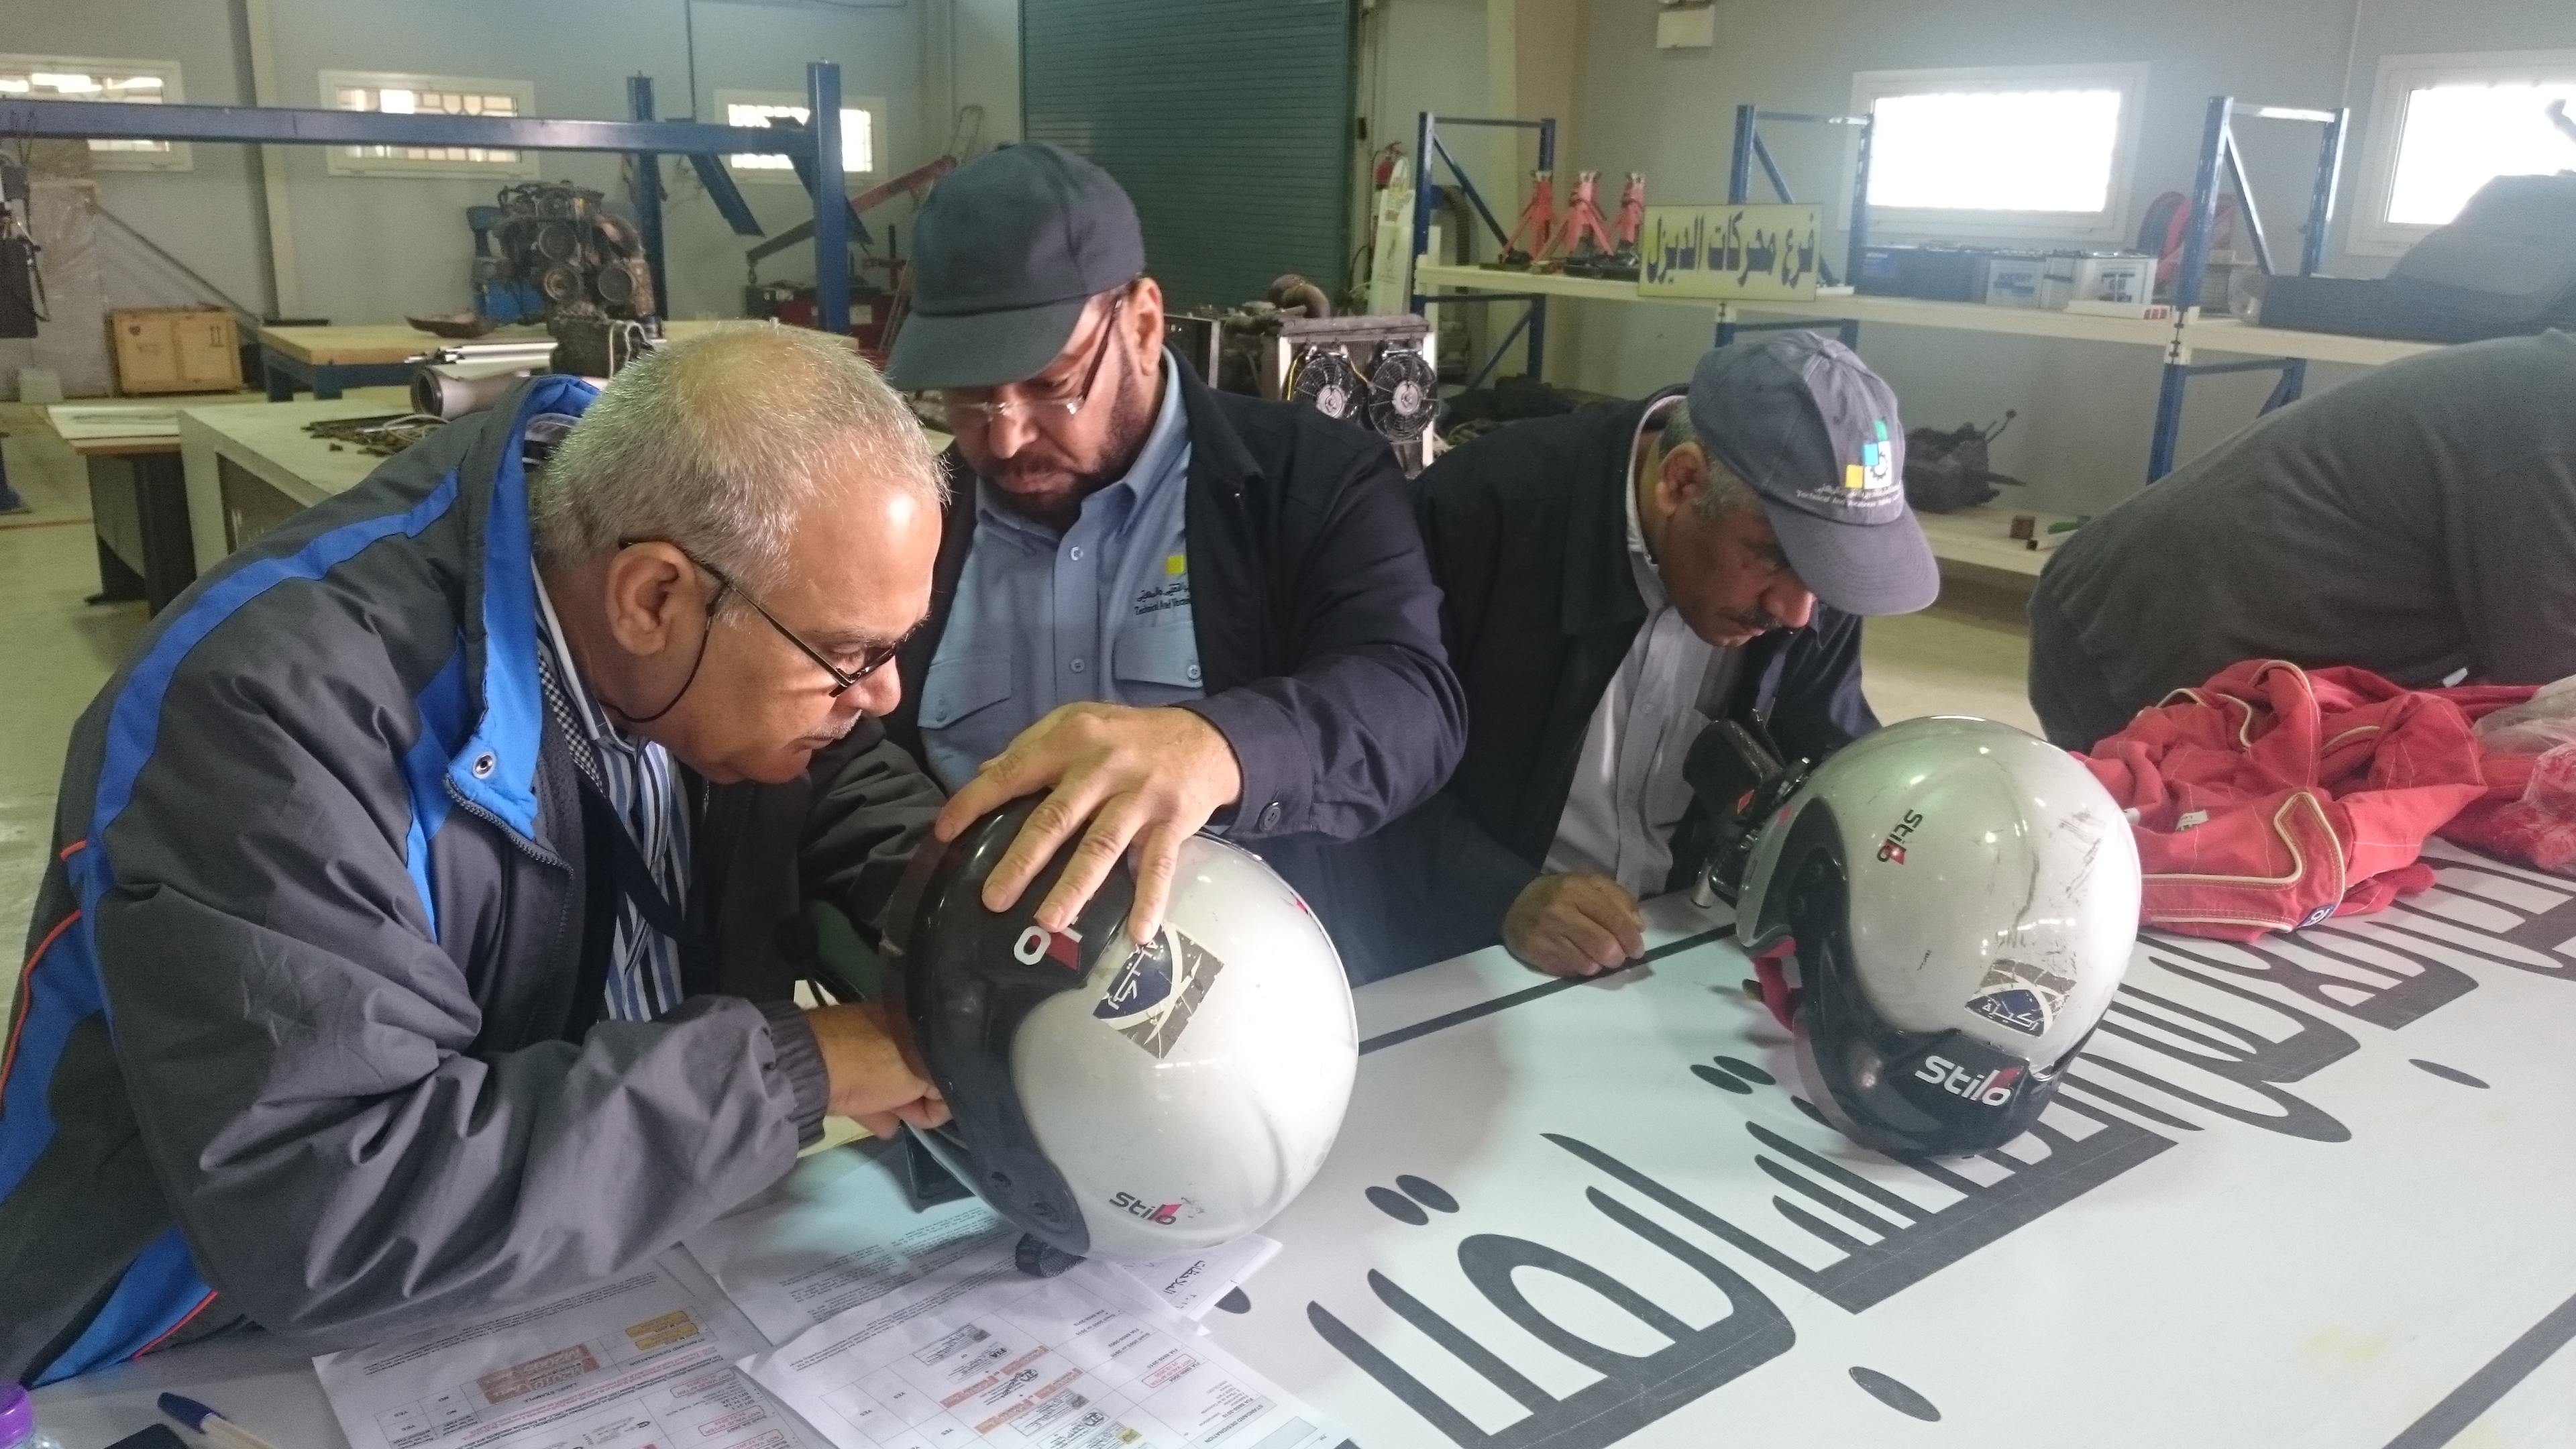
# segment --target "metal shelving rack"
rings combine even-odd
[[[405,114],[293,108],[184,105],[145,106],[31,99],[0,101],[0,136],[58,139],[109,139],[304,145],[405,145],[626,153],[636,159],[635,203],[659,297],[663,272],[659,155],[687,155],[730,225],[739,233],[758,235],[760,229],[717,158],[730,154],[787,154],[813,199],[818,329],[836,334],[848,331],[850,287],[848,250],[851,216],[842,185],[839,127],[829,124],[773,129],[652,120],[652,80],[638,75],[629,81],[630,121]],[[807,65],[809,115],[836,118],[840,111],[840,71],[832,61]]]
[[[2172,470],[2187,382],[2192,376],[2276,369],[2280,377],[2261,411],[2265,414],[2301,396],[2308,356],[2269,357],[2214,364],[2192,363],[2187,338],[2200,308],[2222,177],[2232,189],[2259,268],[2267,276],[2275,273],[2271,255],[2232,129],[2234,117],[2316,123],[2324,127],[2302,240],[2299,275],[2311,276],[2322,263],[2350,114],[2348,109],[2316,110],[2237,103],[2232,96],[2217,95],[2208,106],[2186,236],[2175,280],[2176,344],[2164,367],[2147,473],[2150,484]]]
[[[2301,241],[2299,273],[2311,274],[2322,264],[2350,112],[2242,104],[2223,94],[2210,100],[2171,319],[2132,319],[1884,296],[1840,295],[1807,302],[1722,302],[1640,297],[1632,283],[1543,274],[1514,278],[1512,293],[1488,291],[1501,273],[1444,264],[1421,254],[1427,237],[1427,192],[1417,196],[1415,307],[1421,309],[1431,288],[1471,289],[1439,298],[1441,303],[1552,297],[1711,309],[1720,346],[1743,330],[1807,327],[1834,321],[1848,344],[1863,322],[2155,347],[2164,362],[2146,481],[2170,472],[2189,378],[2224,373],[2269,370],[2281,375],[2264,412],[2299,397],[2308,360],[2370,367],[2434,349],[2435,344],[2261,327],[2233,317],[2202,315],[2202,290],[2222,184],[2233,189],[2257,264],[2268,274],[2274,265],[2231,128],[2237,118],[2315,123],[2325,127]],[[1758,134],[1762,119],[1855,122],[1858,118],[1796,116],[1739,106],[1729,204],[1749,201],[1753,166],[1760,166],[1775,193],[1788,200],[1786,187]],[[1864,131],[1853,206],[1856,235],[1847,251],[1847,272],[1856,273],[1866,240],[1869,133]],[[2236,354],[2245,361],[2195,363],[2197,351]],[[1529,365],[1535,377],[1542,355],[1534,344]]]
[[[1764,119],[1782,122],[1856,127],[1859,144],[1851,202],[1845,274],[1855,286],[1863,267],[1868,235],[1868,196],[1875,117],[1762,111],[1749,103],[1736,108],[1727,204],[1751,204],[1751,168],[1758,162],[1778,203],[1794,203],[1795,199],[1760,135],[1759,126]],[[1790,330],[1809,324],[1793,321],[1749,323],[1721,317],[1716,329],[1716,346],[1731,345],[1740,330]],[[1845,317],[1837,330],[1846,347],[1857,345],[1859,323]],[[1818,275],[1826,286],[1838,283],[1829,264],[1820,261]]]
[[[1412,254],[1416,262],[1409,310],[1422,315],[1426,304],[1419,261],[1428,251],[1433,212],[1437,199],[1434,160],[1446,162],[1462,193],[1502,246],[1508,246],[1510,234],[1487,204],[1463,166],[1449,153],[1439,134],[1440,125],[1537,131],[1537,171],[1553,173],[1556,122],[1553,117],[1534,119],[1440,116],[1428,111],[1419,113],[1414,188]],[[1449,299],[1459,303],[1525,302],[1526,310],[1467,381],[1468,391],[1483,383],[1515,340],[1527,335],[1526,369],[1532,379],[1540,377],[1544,354],[1547,292],[1535,289],[1514,291],[1484,291]]]

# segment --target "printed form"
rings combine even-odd
[[[1330,1449],[1343,1441],[1317,1414],[1192,1333],[1188,1320],[1161,1306],[1130,1277],[1097,1262],[1084,1262],[1060,1277],[1038,1280],[1017,1271],[1007,1241],[991,1252],[959,1260],[864,1307],[848,1310],[743,1366],[840,1449],[958,1449],[990,1443],[1038,1449]]]
[[[708,1305],[665,1268],[649,1265],[623,1277],[485,1319],[314,1359],[317,1374],[353,1449],[823,1449],[729,1360],[746,1339],[723,1343]]]

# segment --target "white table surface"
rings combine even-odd
[[[1652,902],[1656,960],[1596,984],[1551,984],[1489,950],[1360,991],[1364,1057],[1349,1120],[1320,1177],[1269,1231],[1287,1250],[1247,1285],[1245,1311],[1209,1315],[1216,1340],[1372,1446],[1817,1445],[2561,1446],[2576,1440],[2576,1049],[2576,885],[2476,862],[2440,846],[2443,886],[2391,911],[2247,948],[2159,938],[2143,944],[2118,1008],[2045,1121],[2062,1137],[1947,1166],[1953,1185],[1840,1141],[1798,1108],[1787,1038],[1741,990],[1743,956],[1681,900]],[[288,1449],[345,1445],[300,1350],[252,1336],[180,1350],[39,1392],[43,1421],[73,1449],[98,1449],[149,1422],[164,1387],[198,1395]]]

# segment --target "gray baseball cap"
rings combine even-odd
[[[1842,343],[1802,329],[1712,350],[1699,361],[1685,402],[1695,433],[1712,454],[1758,493],[1791,566],[1821,602],[1847,613],[1872,617],[1914,612],[1932,603],[1941,589],[1938,568],[1903,489],[1904,432],[1893,390]]]
[[[887,367],[889,381],[905,390],[999,386],[1024,380],[1043,370],[1067,345],[1089,298],[1132,282],[1146,270],[1143,242],[1135,207],[1118,183],[1097,165],[1047,142],[1021,142],[987,153],[937,183],[914,224],[913,298]]]

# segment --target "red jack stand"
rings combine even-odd
[[[1613,251],[1613,245],[1597,201],[1597,171],[1581,171],[1574,191],[1571,207],[1550,249],[1566,257],[1570,265],[1578,260],[1588,264],[1596,257],[1605,258]]]
[[[1534,191],[1496,264],[1507,269],[1527,269],[1539,258],[1549,254],[1555,223],[1555,198],[1552,171],[1533,172]],[[1524,251],[1522,244],[1526,236],[1529,248]]]

